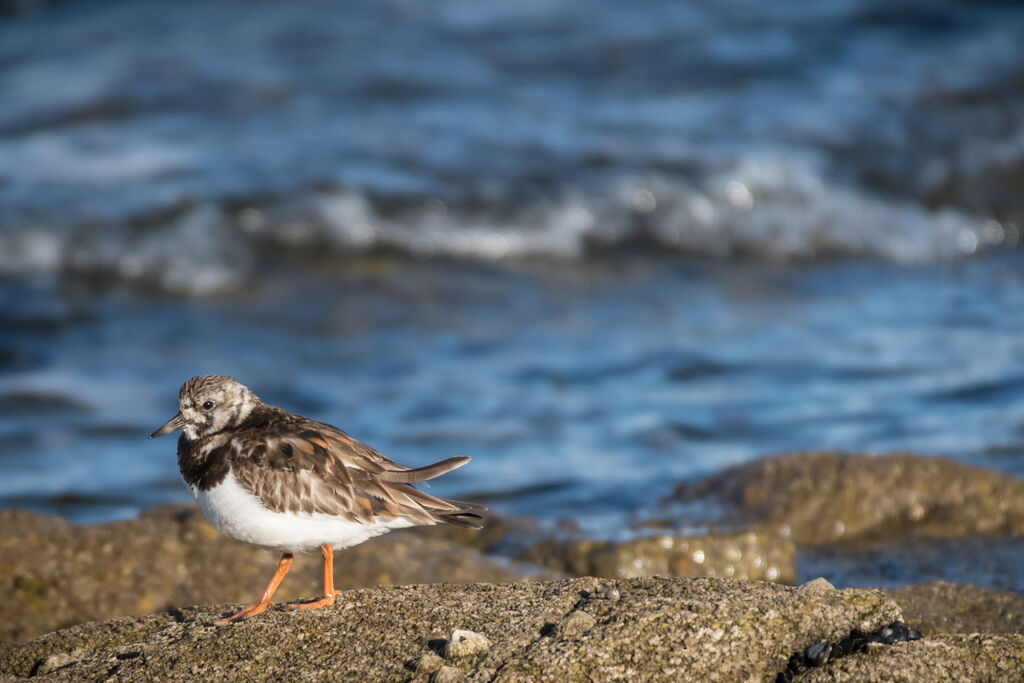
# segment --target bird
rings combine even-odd
[[[323,561],[324,594],[314,601],[284,604],[286,609],[305,610],[333,605],[341,592],[334,589],[333,552],[399,528],[440,524],[477,529],[483,528],[485,505],[434,497],[412,486],[465,465],[470,457],[452,457],[423,467],[411,468],[400,465],[336,427],[292,413],[262,401],[248,387],[230,376],[209,375],[190,378],[179,390],[179,412],[150,435],[150,439],[180,431],[176,456],[183,479],[209,522],[226,536],[282,553],[278,568],[258,601],[236,613],[217,620],[218,625],[234,623],[262,613],[273,604],[270,600],[294,562],[294,555],[320,549]]]

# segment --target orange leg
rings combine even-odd
[[[294,559],[292,553],[284,553],[281,558],[278,568],[258,602],[246,608],[231,616],[216,620],[215,624],[222,625],[246,619],[262,612],[272,605],[271,598],[285,576],[293,565]]]
[[[333,572],[333,548],[331,544],[324,544],[320,546],[324,564],[324,596],[311,602],[303,603],[290,603],[283,606],[285,609],[298,610],[308,610],[326,606],[333,605],[337,596],[343,592],[334,589]]]

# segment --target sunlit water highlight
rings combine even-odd
[[[172,440],[147,441],[144,437],[174,412],[180,382],[198,373],[236,375],[270,402],[338,425],[399,461],[421,464],[453,455],[471,455],[473,463],[432,484],[437,494],[484,497],[501,513],[575,519],[596,532],[615,536],[676,482],[759,456],[804,449],[945,454],[970,462],[1024,475],[1024,344],[1024,274],[1017,251],[950,266],[900,267],[849,261],[793,269],[749,264],[713,267],[645,257],[586,267],[536,264],[507,267],[383,258],[326,264],[314,272],[278,268],[251,291],[226,298],[184,300],[80,282],[22,281],[3,284],[0,391],[0,501],[60,512],[81,521],[127,516],[152,503],[187,499],[177,473]]]

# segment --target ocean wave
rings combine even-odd
[[[951,209],[930,211],[916,204],[881,199],[826,182],[809,164],[754,157],[697,185],[652,175],[619,180],[600,193],[569,192],[559,199],[522,204],[491,202],[483,205],[447,202],[435,197],[382,198],[369,192],[350,189],[306,190],[275,200],[191,203],[153,216],[59,228],[38,225],[0,233],[0,275],[63,271],[131,280],[174,292],[207,294],[240,288],[251,278],[261,260],[290,250],[347,255],[389,250],[421,259],[443,257],[489,260],[598,258],[625,249],[692,257],[786,262],[835,257],[864,257],[911,263],[959,258],[996,245],[1014,246],[1021,238],[1013,225]]]
[[[789,261],[836,257],[869,257],[909,263],[956,259],[993,246],[1016,246],[1021,237],[1014,225],[951,209],[932,211],[915,204],[871,198],[852,188],[829,184],[807,164],[761,158],[748,160],[697,185],[651,175],[617,181],[601,194],[567,193],[563,198],[526,204],[496,203],[469,205],[428,198],[382,199],[364,191],[343,188],[308,190],[274,201],[189,204],[154,216],[57,228],[39,225],[0,232],[0,274],[61,271],[103,275],[177,292],[206,294],[240,288],[250,279],[261,258],[291,250],[347,255],[387,250],[418,258],[449,257],[488,260],[547,258],[573,260],[598,257],[624,249],[693,257]]]
[[[418,257],[583,259],[628,248],[717,259],[799,260],[846,256],[917,262],[951,259],[1019,241],[1024,137],[1022,9],[1011,3],[928,3],[928,9],[894,10],[880,0],[790,5],[742,0],[714,3],[649,0],[642,12],[606,1],[516,5],[448,0],[435,7],[402,2],[254,3],[226,0],[216,3],[41,3],[38,11],[0,25],[0,274],[67,271],[128,280],[171,291],[201,294],[242,288],[267,259],[292,249],[347,254],[386,249]]]

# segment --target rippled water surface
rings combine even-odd
[[[805,449],[941,454],[1024,476],[1024,193],[1024,8],[1017,3],[932,0],[529,2],[358,0],[342,3],[225,1],[37,3],[37,11],[0,20],[0,504],[57,512],[81,522],[131,516],[153,503],[186,500],[170,439],[147,441],[145,436],[174,413],[179,384],[197,373],[235,374],[269,402],[340,426],[399,461],[415,466],[453,455],[472,455],[473,463],[432,484],[432,493],[482,499],[501,513],[574,519],[595,536],[626,538],[674,483],[763,455]]]
[[[267,400],[338,425],[399,461],[421,464],[453,455],[471,455],[474,463],[433,484],[436,493],[484,498],[504,513],[575,518],[608,534],[670,490],[672,482],[758,456],[799,449],[934,452],[1024,475],[1024,344],[1024,271],[1018,251],[952,265],[908,267],[840,261],[798,268],[744,264],[709,266],[643,256],[601,265],[429,263],[384,257],[277,269],[251,290],[228,297],[188,300],[81,281],[23,280],[3,284],[0,493],[3,502],[58,511],[80,520],[129,515],[154,501],[185,500],[170,439],[147,441],[145,436],[175,412],[177,388],[188,376],[215,372],[238,376]]]
[[[514,3],[455,0],[427,3],[371,0],[342,2],[64,2],[0,26],[0,273],[71,270],[136,279],[170,290],[204,293],[237,287],[254,277],[257,247],[362,250],[384,247],[412,253],[494,258],[537,254],[573,258],[637,241],[688,254],[786,259],[838,254],[921,262],[1018,242],[1024,214],[1020,200],[1024,162],[1024,8],[1015,3],[939,0],[690,1]]]
[[[806,579],[823,576],[837,587],[893,587],[938,580],[1024,593],[1024,578],[1020,570],[1024,554],[1024,538],[1017,536],[988,536],[954,539],[904,541],[897,544],[868,544],[855,548],[802,549],[798,551],[797,566],[800,576]]]

